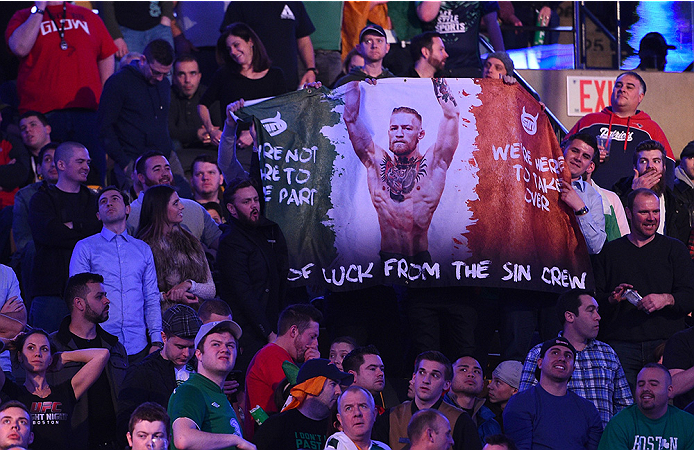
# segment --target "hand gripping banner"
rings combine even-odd
[[[460,79],[392,79],[378,80],[377,84],[353,82],[332,91],[323,88],[301,90],[245,107],[236,113],[243,120],[255,120],[268,218],[279,223],[288,241],[290,256],[289,280],[297,285],[322,285],[334,290],[350,290],[377,284],[406,284],[410,286],[490,286],[560,292],[572,287],[593,288],[593,279],[587,249],[573,212],[559,199],[558,178],[570,179],[564,166],[562,152],[541,105],[518,85],[507,85],[498,80]]]

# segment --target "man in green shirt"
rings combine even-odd
[[[694,416],[668,404],[669,396],[673,391],[671,375],[665,367],[657,363],[649,363],[638,373],[635,397],[635,404],[626,408],[618,413],[607,425],[598,446],[598,450],[643,449],[649,448],[666,449],[683,449],[694,448]]]
[[[195,355],[198,361],[198,373],[193,375],[183,384],[176,389],[169,400],[168,412],[172,422],[173,450],[195,450],[199,449],[212,450],[255,450],[256,446],[243,439],[241,428],[234,411],[222,389],[225,379],[234,367],[237,355],[237,344],[242,332],[238,324],[230,320],[202,324],[195,338]]]

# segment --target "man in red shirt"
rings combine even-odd
[[[10,20],[4,35],[9,48],[20,60],[17,82],[20,114],[30,110],[45,114],[52,128],[52,138],[59,142],[76,141],[88,148],[98,170],[99,174],[89,180],[102,185],[106,169],[105,154],[98,143],[97,135],[96,114],[103,84],[114,71],[116,47],[101,19],[90,10],[67,2],[39,2],[33,8],[17,11]]]
[[[287,307],[280,315],[278,322],[278,335],[271,333],[268,339],[269,343],[256,353],[249,366],[246,377],[246,400],[245,411],[246,429],[243,435],[252,438],[253,432],[252,418],[249,411],[259,406],[268,414],[278,413],[279,409],[274,400],[275,391],[282,380],[286,377],[282,365],[286,361],[299,365],[308,360],[321,357],[318,348],[319,323],[322,319],[322,313],[312,306],[305,304],[295,304]]]

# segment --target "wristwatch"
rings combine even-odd
[[[39,9],[35,4],[30,10],[30,13],[33,14],[37,14],[37,13],[42,15],[44,14],[44,10],[43,9]]]
[[[581,216],[586,214],[590,211],[589,210],[587,206],[584,206],[584,207],[580,209],[577,211],[575,211],[575,215],[577,216]]]

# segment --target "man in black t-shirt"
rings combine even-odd
[[[127,352],[117,338],[103,330],[98,324],[107,320],[109,312],[109,301],[103,286],[103,277],[97,274],[81,273],[69,278],[65,292],[65,300],[70,310],[70,316],[65,317],[58,331],[51,335],[59,352],[90,348],[104,348],[110,350],[109,363],[94,384],[77,402],[72,417],[72,427],[74,435],[72,442],[72,449],[115,449],[123,447],[116,445],[116,419],[115,408],[117,396],[127,368]],[[58,372],[49,372],[49,384],[56,385],[72,378],[83,365],[82,363],[71,363]]]
[[[259,427],[253,440],[259,450],[281,449],[286,450],[314,449],[324,448],[332,409],[341,393],[340,384],[348,385],[353,382],[353,376],[341,371],[327,359],[317,358],[305,362],[301,367],[297,376],[297,384],[290,391],[293,401],[285,407],[282,413],[270,417]]]

